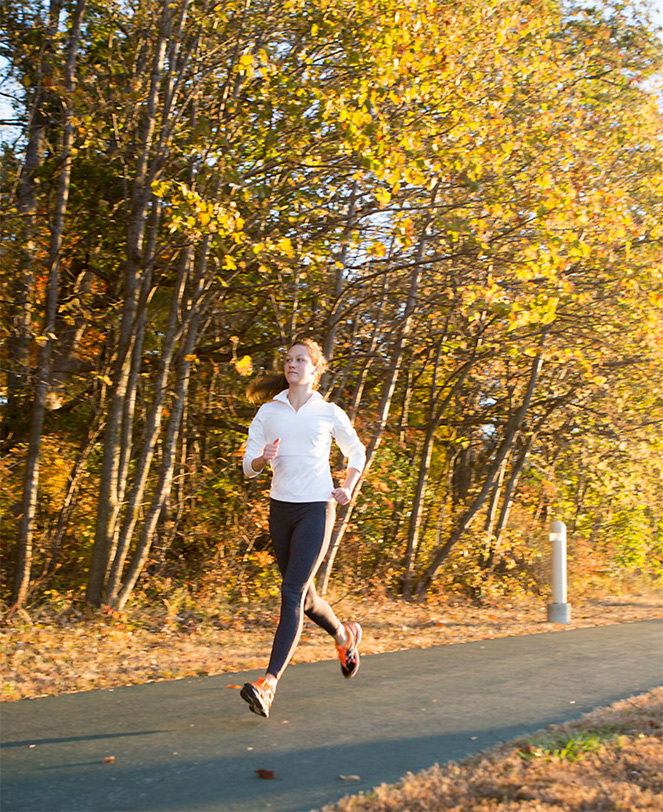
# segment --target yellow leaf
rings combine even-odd
[[[290,239],[288,238],[282,238],[278,243],[278,249],[288,257],[290,258],[294,257],[295,253],[294,248]]]
[[[239,375],[243,376],[247,376],[251,374],[253,370],[253,366],[251,356],[245,354],[243,357],[237,360],[234,364],[235,368]]]
[[[352,115],[351,120],[354,125],[360,127],[364,122],[364,116],[363,112],[359,111],[355,111]]]
[[[157,197],[163,197],[168,189],[168,184],[163,181],[154,181],[152,184],[152,190],[153,194]]]
[[[376,199],[380,205],[382,207],[386,206],[391,200],[391,195],[389,191],[385,189],[379,189],[375,195]]]

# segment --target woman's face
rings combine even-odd
[[[317,369],[313,362],[309,351],[306,346],[299,344],[294,344],[286,354],[284,366],[284,373],[288,384],[306,385],[314,383]]]

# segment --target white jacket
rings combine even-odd
[[[257,476],[250,463],[260,457],[266,444],[280,438],[278,453],[272,463],[273,475],[270,496],[276,500],[288,502],[306,502],[329,501],[334,487],[329,462],[332,437],[348,461],[348,466],[362,471],[365,464],[365,449],[345,412],[339,407],[323,399],[319,392],[315,391],[307,402],[297,411],[290,404],[287,389],[276,395],[274,399],[260,407],[250,426],[243,461],[243,471],[248,478]]]

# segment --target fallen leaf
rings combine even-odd
[[[275,778],[275,773],[273,770],[259,769],[254,770],[258,776],[262,779],[266,780],[270,780]]]
[[[114,763],[115,761],[115,756],[108,756],[102,759],[102,763]]]
[[[226,687],[229,689],[240,689],[241,687],[240,685],[230,684],[229,683]]]

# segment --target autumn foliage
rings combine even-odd
[[[3,5],[0,20],[15,112],[0,161],[2,326],[2,521],[4,605],[17,608],[55,593],[121,611],[135,590],[159,581],[231,600],[276,589],[264,518],[267,478],[247,484],[238,464],[253,408],[243,393],[249,376],[278,364],[283,345],[299,333],[321,340],[332,363],[322,390],[350,413],[370,453],[356,504],[341,512],[322,584],[340,574],[346,583],[421,598],[438,590],[483,598],[504,591],[526,595],[546,587],[549,521],[562,518],[569,528],[571,568],[579,582],[634,573],[659,578],[663,564],[663,391],[662,160],[660,95],[661,45],[643,8],[611,1],[588,8],[549,0],[463,0],[453,3],[405,0],[235,2],[142,0],[129,6],[99,0]]]

